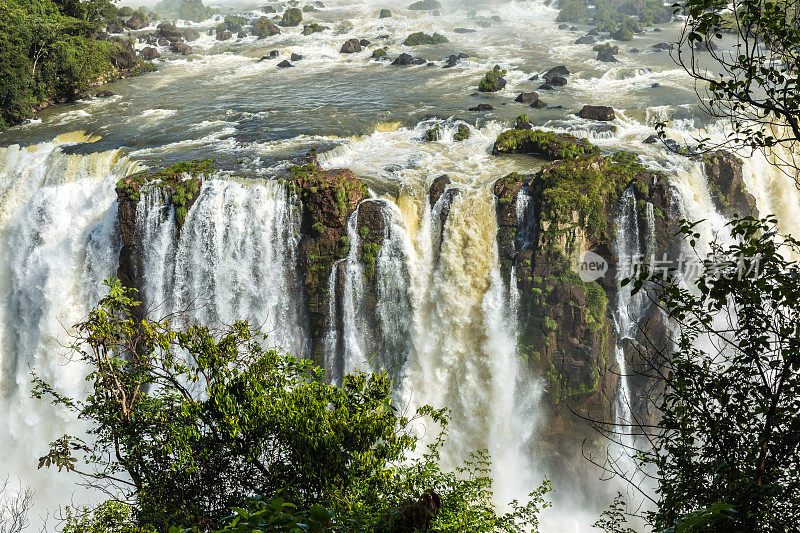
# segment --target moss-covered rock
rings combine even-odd
[[[469,127],[463,124],[459,124],[456,128],[456,130],[453,136],[453,140],[456,142],[460,142],[465,140],[469,138],[471,133]]]
[[[167,205],[174,208],[176,221],[179,227],[182,225],[190,207],[198,197],[203,178],[211,174],[214,168],[214,162],[210,158],[179,163],[162,169],[154,169],[142,171],[123,178],[117,184],[116,189],[119,203],[138,203],[142,189],[156,188],[164,194]]]
[[[388,50],[385,46],[384,48],[380,48],[373,51],[371,57],[375,59],[381,59],[387,57],[388,53]]]
[[[317,23],[312,23],[304,26],[302,33],[304,35],[310,35],[315,33],[322,32],[330,28],[327,27]]]
[[[487,73],[479,82],[478,89],[481,92],[496,92],[501,90],[505,87],[507,83],[503,76],[505,77],[506,71],[495,68]]]
[[[288,8],[284,13],[279,24],[284,27],[292,27],[300,25],[302,23],[303,19],[302,11],[297,8]]]
[[[303,206],[302,235],[300,246],[300,263],[308,308],[310,315],[314,357],[321,362],[322,348],[321,341],[330,324],[329,309],[330,296],[328,286],[333,264],[338,259],[345,256],[350,245],[342,240],[347,234],[347,224],[350,217],[367,193],[366,187],[351,171],[343,169],[325,170],[321,169],[315,157],[310,156],[289,169],[287,181]]]
[[[126,287],[142,291],[144,285],[143,256],[144,236],[140,234],[136,215],[142,192],[152,188],[160,191],[166,208],[162,215],[166,217],[173,211],[179,231],[189,210],[198,197],[203,179],[213,171],[213,160],[196,160],[176,164],[166,168],[145,170],[125,177],[118,182],[116,188],[118,206],[117,215],[122,245],[119,257],[117,276]]]
[[[411,10],[436,10],[441,8],[441,3],[437,0],[421,0],[411,4],[408,9]]]
[[[446,37],[437,33],[430,35],[423,32],[417,32],[409,35],[406,39],[403,44],[407,46],[411,46],[430,45],[447,43],[450,41]]]
[[[599,149],[587,141],[565,133],[546,132],[541,130],[513,129],[502,132],[498,137],[493,148],[493,155],[513,153],[523,153],[532,154],[552,160],[569,159],[584,155],[599,154]]]
[[[385,9],[385,8],[380,10],[379,17],[381,19],[388,18],[392,17],[392,13],[389,9]]]
[[[255,20],[252,25],[251,30],[252,35],[262,38],[279,34],[281,33],[280,29],[267,17],[263,16]]]
[[[719,210],[729,216],[745,216],[749,215],[758,216],[755,199],[746,189],[743,178],[743,164],[741,160],[731,153],[723,150],[718,150],[704,155],[702,159],[712,199]]]
[[[641,227],[645,227],[651,212],[657,212],[654,232],[657,240],[669,244],[671,207],[666,177],[647,170],[633,153],[620,152],[605,157],[589,143],[580,140],[580,150],[551,149],[554,161],[532,175],[512,174],[498,180],[494,186],[502,276],[519,290],[520,298],[518,307],[520,326],[519,354],[547,380],[547,395],[553,410],[547,432],[559,450],[574,447],[579,451],[583,441],[572,437],[580,435],[579,418],[572,415],[573,411],[596,420],[612,420],[617,381],[614,357],[613,325],[608,305],[616,297],[614,239],[614,222],[623,192],[632,187],[640,209]],[[610,261],[612,271],[598,281],[583,281],[577,273],[580,255],[589,249]],[[653,253],[666,253],[669,247],[656,245]],[[579,141],[573,137],[565,139],[571,143]]]
[[[442,131],[441,126],[438,124],[426,130],[425,137],[425,141],[432,142],[440,140],[442,135]]]

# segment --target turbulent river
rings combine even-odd
[[[275,347],[307,356],[311,343],[297,262],[300,214],[275,177],[296,157],[316,148],[323,168],[349,168],[368,185],[388,220],[379,258],[376,309],[381,318],[382,349],[376,352],[365,325],[362,266],[353,252],[336,263],[341,282],[335,329],[324,333],[324,363],[335,380],[345,371],[387,370],[397,382],[397,399],[405,410],[426,404],[452,408],[451,444],[441,458],[450,467],[484,447],[492,454],[497,505],[524,496],[546,476],[556,479],[555,507],[546,514],[544,531],[586,531],[617,489],[599,491],[599,472],[578,456],[570,472],[556,472],[536,454],[546,437],[545,380],[522,363],[517,353],[516,292],[501,276],[492,185],[501,175],[538,170],[543,162],[528,156],[491,156],[493,140],[521,113],[528,113],[534,126],[586,137],[604,150],[633,150],[648,168],[664,171],[684,217],[706,220],[704,238],[708,243],[727,222],[714,206],[700,162],[666,151],[662,143],[643,144],[657,121],[669,120],[668,135],[681,142],[695,136],[724,137],[724,129],[699,112],[693,85],[665,52],[654,51],[650,45],[675,39],[680,23],[666,24],[622,44],[618,63],[600,63],[589,45],[573,44],[589,28],[558,29],[556,8],[537,2],[446,2],[439,16],[403,9],[389,2],[327,0],[326,7],[304,16],[332,30],[303,37],[300,26],[261,41],[253,37],[221,42],[204,33],[219,21],[194,24],[204,36],[192,43],[193,56],[176,56],[163,48],[156,72],[107,85],[115,95],[49,108],[32,120],[0,135],[0,473],[36,490],[37,516],[85,499],[71,477],[35,468],[48,443],[65,433],[81,434],[81,424],[64,411],[30,397],[32,369],[64,393],[82,394],[84,369],[64,358],[72,324],[80,320],[102,294],[101,281],[116,274],[121,243],[117,219],[116,182],[137,169],[200,157],[215,158],[221,171],[206,181],[180,232],[163,216],[158,195],[143,196],[135,221],[145,236],[143,251],[146,305],[167,312],[201,300],[195,318],[207,321],[249,320],[267,332]],[[744,160],[744,180],[762,214],[775,213],[784,232],[800,232],[800,198],[794,184],[758,154]],[[572,72],[566,86],[539,94],[550,107],[536,110],[514,102],[515,95],[541,85],[530,77],[562,63]],[[644,304],[621,291],[611,304],[619,343],[633,335]],[[624,197],[616,234],[616,250],[645,252],[648,228],[626,216]],[[444,173],[461,192],[453,201],[445,226],[427,197],[432,181]],[[369,58],[377,45],[427,58],[434,66],[395,67]],[[479,79],[496,64],[507,70],[508,87],[491,95],[474,95]],[[611,105],[618,114],[610,129],[574,115],[583,104]],[[416,30],[447,35],[450,43],[409,49],[401,42]],[[343,41],[366,38],[375,45],[351,56],[338,53]],[[616,399],[617,418],[624,420],[631,393],[623,377]],[[445,132],[438,142],[422,142],[426,130],[439,122]],[[454,143],[455,119],[467,122],[471,137]],[[445,70],[443,59],[461,51],[470,57]],[[276,66],[293,52],[305,56],[290,69]],[[481,102],[495,106],[492,112],[467,112]],[[282,52],[278,60],[257,61],[273,49]],[[348,231],[353,251],[360,237],[352,226]],[[380,8],[393,9],[393,18],[378,19]],[[487,29],[475,26],[475,18],[494,21]],[[477,28],[476,33],[455,33],[458,27]],[[236,5],[237,12],[260,6]]]

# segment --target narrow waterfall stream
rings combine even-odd
[[[648,203],[646,209],[647,216],[643,227],[633,190],[629,188],[624,191],[620,202],[619,215],[616,221],[616,230],[614,250],[618,260],[617,281],[619,285],[613,315],[616,334],[615,339],[614,353],[619,372],[619,384],[615,401],[616,431],[619,435],[620,443],[627,453],[631,453],[635,446],[631,425],[641,421],[634,413],[635,400],[632,395],[630,383],[629,365],[626,361],[626,343],[635,341],[638,330],[639,321],[644,318],[650,307],[651,302],[645,289],[633,295],[633,283],[621,284],[624,279],[634,275],[633,267],[637,264],[646,264],[653,253],[653,239],[654,225],[652,204]]]

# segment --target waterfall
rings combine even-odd
[[[409,347],[408,319],[410,312],[407,290],[408,276],[404,238],[406,233],[397,221],[402,221],[402,215],[395,204],[380,199],[379,203],[384,222],[381,248],[376,260],[374,287],[374,309],[370,309],[367,282],[360,257],[361,237],[357,229],[358,209],[353,213],[348,223],[348,236],[350,247],[347,257],[335,263],[328,282],[331,299],[329,310],[331,319],[325,342],[325,367],[336,382],[340,381],[344,374],[360,371],[387,371],[394,379],[398,378]],[[374,313],[374,325],[367,317]]]
[[[330,276],[328,287],[330,298],[329,309],[330,323],[325,343],[325,367],[334,382],[340,383],[344,375],[355,372],[372,370],[368,356],[369,345],[366,337],[369,333],[364,314],[364,287],[365,283],[363,269],[359,258],[360,238],[357,229],[358,209],[351,216],[348,222],[347,231],[350,247],[347,257],[334,263]],[[337,290],[337,280],[341,276],[342,295]],[[341,318],[336,312],[341,308]]]
[[[434,246],[430,212],[427,202],[401,197],[398,202],[406,228],[411,310],[411,344],[401,383],[402,406],[415,407],[427,404],[436,407],[448,406],[452,414],[448,443],[441,456],[444,468],[454,467],[476,450],[487,449],[493,458],[492,477],[495,481],[495,502],[502,507],[512,499],[528,492],[538,481],[525,450],[535,426],[534,414],[525,408],[538,391],[521,390],[526,378],[516,357],[515,321],[500,274],[494,201],[489,188],[463,190],[455,197],[438,246]],[[427,428],[425,439],[433,439],[436,432]]]
[[[620,376],[617,394],[615,401],[615,424],[621,445],[628,450],[632,450],[635,444],[630,425],[637,421],[633,413],[633,401],[625,352],[625,343],[634,341],[638,331],[638,323],[646,314],[650,306],[649,298],[645,290],[633,294],[633,284],[621,285],[622,280],[633,275],[632,266],[640,260],[647,260],[652,253],[654,228],[653,207],[651,203],[647,203],[647,228],[642,232],[635,194],[630,187],[624,191],[621,199],[619,213],[615,224],[616,230],[614,250],[618,260],[617,281],[619,285],[613,315],[616,335],[614,353]]]
[[[47,453],[50,442],[66,433],[76,435],[83,433],[83,425],[62,407],[55,407],[46,400],[31,399],[31,368],[61,394],[76,397],[86,392],[86,367],[67,360],[72,325],[82,320],[103,294],[102,280],[115,276],[120,245],[118,232],[115,186],[118,179],[133,171],[134,166],[116,150],[80,155],[65,153],[63,143],[87,141],[86,136],[76,135],[24,148],[14,145],[0,149],[0,330],[0,400],[4,414],[0,426],[0,447],[3,451],[0,474],[35,490],[35,506],[31,518],[34,523],[60,505],[84,503],[99,496],[75,489],[76,477],[49,469],[37,470],[38,458]]]
[[[165,217],[163,199],[155,189],[142,196],[137,211],[137,223],[144,242],[144,299],[147,307],[163,314],[186,310],[190,319],[207,324],[230,324],[238,320],[246,320],[268,335],[269,345],[299,355],[308,354],[308,328],[303,306],[304,298],[297,266],[297,249],[299,241],[300,213],[289,198],[283,185],[276,181],[266,181],[248,185],[224,179],[210,179],[203,184],[199,197],[189,212],[179,232],[171,212]]]

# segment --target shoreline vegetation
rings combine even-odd
[[[0,132],[34,116],[37,112],[51,105],[65,103],[89,97],[89,89],[112,81],[153,71],[155,67],[151,62],[137,56],[133,40],[119,35],[110,35],[112,28],[140,29],[165,16],[174,16],[185,20],[202,21],[213,15],[217,11],[203,5],[201,0],[163,0],[156,5],[157,14],[143,9],[136,11],[127,6],[118,7],[108,0],[1,0],[0,5]]]

